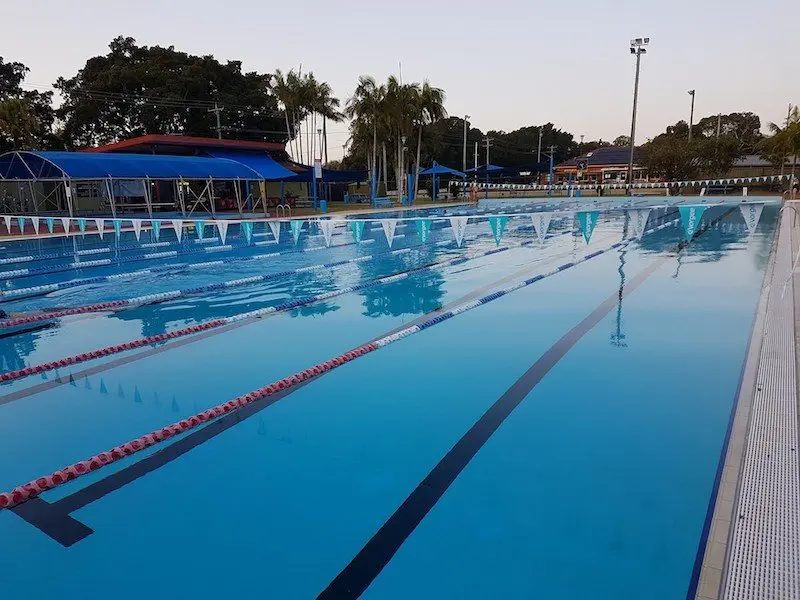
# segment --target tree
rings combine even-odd
[[[212,56],[196,56],[175,50],[174,46],[138,46],[133,38],[117,37],[109,44],[109,54],[90,58],[74,77],[59,78],[55,85],[64,98],[56,113],[64,121],[64,133],[72,146],[87,146],[112,142],[132,136],[172,133],[205,136],[216,136],[216,116],[209,110],[217,105],[222,107],[221,119],[224,131],[233,132],[239,137],[280,142],[285,139],[283,116],[278,110],[278,102],[271,90],[271,75],[242,71],[240,61],[219,62]]]
[[[630,145],[630,137],[626,135],[620,135],[613,141],[612,146],[621,146],[626,147]]]
[[[345,115],[352,120],[351,129],[351,153],[362,147],[367,148],[364,142],[367,135],[371,132],[372,142],[371,148],[372,152],[370,161],[368,153],[366,163],[372,180],[377,162],[377,133],[379,117],[386,91],[384,86],[378,86],[374,78],[370,76],[361,76],[353,95],[347,102],[345,110]]]
[[[418,188],[423,128],[440,120],[448,116],[444,107],[445,92],[440,88],[432,87],[426,79],[416,95],[414,109],[416,114],[415,118],[418,135],[416,151],[416,155],[414,179],[414,200],[416,200]]]
[[[708,116],[700,120],[693,128],[693,136],[697,134],[706,138],[716,137],[719,129],[720,137],[727,137],[736,141],[740,155],[754,153],[762,139],[760,118],[752,112],[736,112],[725,115]]]
[[[22,89],[22,83],[29,70],[24,64],[17,62],[6,62],[0,56],[0,103],[2,107],[2,124],[0,128],[0,152],[23,148],[28,149],[33,148],[46,149],[61,148],[61,143],[53,130],[54,122],[54,112],[52,106],[52,92],[42,92]]]

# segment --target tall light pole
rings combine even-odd
[[[464,121],[463,140],[462,172],[466,172],[467,149],[467,143],[468,121],[471,115],[465,115]]]
[[[632,39],[630,45],[630,53],[636,56],[636,68],[633,101],[632,117],[630,141],[630,149],[627,179],[629,194],[632,189],[633,177],[634,147],[635,149],[635,133],[637,109],[638,97],[638,91],[641,55],[646,53],[646,47],[649,43],[650,37]]]
[[[691,145],[692,138],[693,116],[694,107],[695,99],[695,89],[693,89],[688,91],[688,93],[691,97],[691,103],[689,125],[688,141]]]
[[[540,125],[538,135],[537,164],[541,162],[542,137],[543,135],[543,129]]]

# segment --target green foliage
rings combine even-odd
[[[60,78],[56,84],[64,99],[56,114],[64,123],[64,132],[73,147],[87,146],[112,142],[139,135],[173,133],[202,136],[215,136],[215,115],[209,111],[215,101],[224,107],[223,122],[227,131],[235,132],[237,137],[272,140],[285,139],[282,115],[278,113],[277,100],[271,92],[271,75],[253,72],[243,73],[239,60],[221,63],[211,56],[194,56],[170,47],[152,46],[138,46],[133,38],[118,37],[111,42],[109,54],[90,58],[76,75],[68,79]]]
[[[52,106],[52,92],[43,92],[22,89],[22,84],[29,69],[24,64],[17,62],[6,63],[0,56],[0,152],[16,149],[29,149],[34,148],[47,149],[60,147],[60,143],[53,131],[54,113]]]

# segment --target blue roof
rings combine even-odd
[[[277,162],[265,153],[241,152],[212,149],[208,153],[210,156],[222,159],[232,160],[243,164],[255,171],[260,175],[259,179],[272,180],[277,180],[290,178],[295,176],[295,173],[284,167]]]
[[[105,178],[138,179],[148,178],[157,179],[263,179],[262,175],[254,169],[240,162],[219,158],[191,157],[164,155],[64,152],[35,152],[19,151],[0,155],[0,179],[98,179]]]
[[[419,173],[421,175],[436,175],[447,174],[452,175],[463,178],[466,177],[466,174],[451,168],[441,165],[434,161],[432,166],[428,169],[424,170]]]

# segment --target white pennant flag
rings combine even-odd
[[[11,222],[12,218],[10,215],[3,215],[3,218],[5,223],[6,231],[10,233]]]
[[[634,236],[638,239],[641,239],[645,231],[647,221],[649,217],[650,209],[639,209],[635,210],[630,210],[629,213]]]
[[[132,226],[135,234],[136,240],[139,241],[142,227],[142,219],[131,219]]]
[[[178,242],[180,242],[182,238],[183,225],[183,221],[179,219],[171,220],[173,227],[175,231]]]
[[[459,216],[457,217],[450,217],[450,223],[453,231],[454,237],[458,247],[461,247],[465,233],[468,219],[468,217],[464,216]]]
[[[327,247],[330,247],[331,243],[332,231],[333,222],[329,220],[320,220],[319,225],[321,230]]]
[[[65,234],[69,235],[70,231],[70,218],[68,217],[62,217],[61,220],[63,229],[64,229]]]
[[[228,226],[228,221],[224,220],[215,220],[219,232],[222,244],[225,244]]]
[[[96,226],[97,231],[101,239],[103,238],[104,232],[104,219],[100,218],[95,218],[97,219],[94,219]]]
[[[754,234],[762,212],[763,210],[763,204],[743,204],[739,207],[750,235]]]
[[[387,240],[389,247],[391,247],[395,233],[397,223],[397,219],[382,219],[381,224]]]
[[[280,221],[274,220],[276,221],[269,221],[267,222],[274,238],[276,243],[279,243],[280,231]]]
[[[37,217],[34,216],[30,217],[33,224],[34,230],[37,235],[39,233],[39,229],[40,217]]]
[[[533,226],[538,237],[540,243],[543,243],[546,237],[552,218],[552,213],[546,212],[531,214]]]

